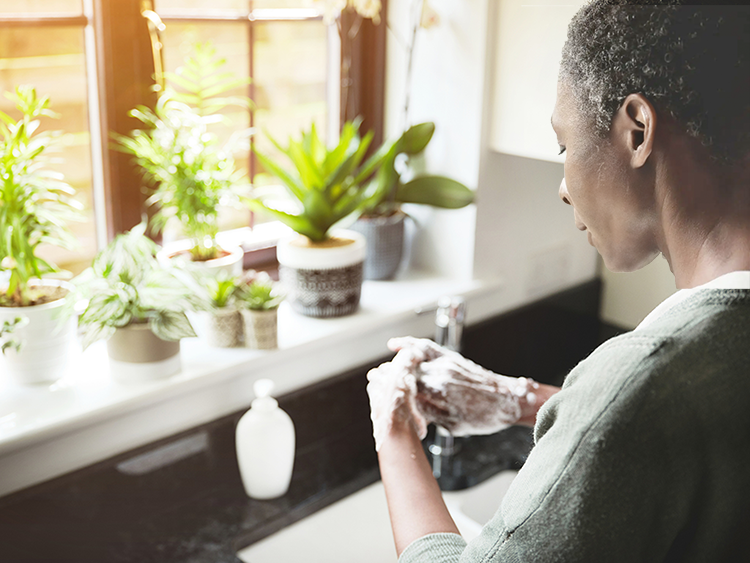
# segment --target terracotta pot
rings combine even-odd
[[[356,311],[359,305],[363,275],[363,265],[366,254],[366,242],[364,236],[353,231],[343,230],[332,233],[331,239],[317,244],[299,234],[279,241],[277,248],[277,255],[280,266],[280,279],[286,290],[288,300],[294,310],[304,315],[315,317],[336,317],[350,314]]]
[[[241,310],[241,314],[243,319],[245,347],[253,349],[265,350],[278,348],[277,333],[278,333],[277,324],[277,314],[278,308],[267,310]]]
[[[0,373],[6,373],[16,382],[22,384],[38,384],[55,382],[66,374],[70,366],[70,360],[76,349],[76,321],[74,317],[62,320],[59,315],[65,301],[64,297],[51,302],[25,307],[0,307],[0,324],[22,316],[28,319],[28,324],[14,331],[13,338],[22,343],[20,352],[8,348],[4,354],[0,354]],[[54,288],[62,288],[67,292],[73,288],[68,283],[58,280],[38,280],[30,285]]]
[[[394,277],[401,263],[404,252],[404,228],[406,216],[403,212],[399,211],[392,215],[383,217],[361,217],[351,226],[351,230],[361,233],[367,239],[367,252],[364,264],[364,280],[388,280]]]
[[[110,363],[110,369],[112,377],[119,382],[137,382],[167,378],[179,372],[181,368],[179,352],[180,348],[180,341],[164,341],[151,331],[147,323],[133,323],[122,328],[118,328],[113,335],[107,342],[107,347]]]
[[[224,348],[231,347],[238,347],[243,345],[243,330],[241,313],[235,309],[228,308],[209,311],[188,312],[188,316],[198,336],[211,346]]]

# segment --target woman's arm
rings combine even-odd
[[[441,493],[414,427],[409,420],[399,420],[394,422],[386,439],[378,452],[380,471],[386,494],[397,554],[400,556],[406,547],[415,540],[428,534],[445,532],[459,534],[458,530],[444,503]]]
[[[533,404],[528,403],[522,404],[522,413],[516,424],[531,427],[535,425],[537,413],[541,407],[548,399],[561,390],[560,387],[545,384],[535,383],[538,387],[534,390],[535,400]]]
[[[393,418],[390,430],[378,452],[380,471],[386,494],[396,549],[399,556],[410,543],[419,538],[432,533],[460,533],[445,505],[438,485],[432,474],[432,470],[409,416],[400,408],[402,414]],[[537,399],[533,405],[524,404],[523,416],[517,423],[533,427],[539,409],[546,400],[559,391],[559,387],[540,384],[536,391]]]

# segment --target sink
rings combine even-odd
[[[389,519],[384,489],[381,482],[377,482],[290,526],[238,552],[238,557],[246,563],[277,563],[281,561],[296,561],[304,559],[307,563],[395,563],[397,559]],[[443,493],[446,504],[463,537],[469,542],[478,536],[483,525],[491,519],[517,472],[513,470],[506,470],[469,489]]]

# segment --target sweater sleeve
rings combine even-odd
[[[440,534],[426,536],[414,542],[402,553],[401,563],[453,562],[476,563],[533,561],[537,563],[596,561],[662,561],[680,527],[689,497],[682,494],[691,475],[691,468],[664,460],[685,459],[677,450],[685,444],[669,434],[657,418],[665,414],[659,405],[669,398],[661,395],[661,387],[645,383],[656,376],[664,354],[665,340],[628,335],[606,345],[583,362],[569,375],[564,388],[543,407],[537,423],[535,448],[504,498],[501,507],[479,537],[467,545],[457,536]],[[682,499],[670,503],[664,499]],[[678,433],[685,435],[684,425]]]
[[[428,535],[418,539],[413,542],[404,550],[399,559],[399,563],[415,563],[424,561],[428,561],[432,563],[452,563],[458,561],[467,544],[460,535],[447,533],[437,533]]]

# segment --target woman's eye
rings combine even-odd
[[[559,150],[560,148],[558,155],[562,155],[566,151],[566,147],[561,145],[559,145]]]

